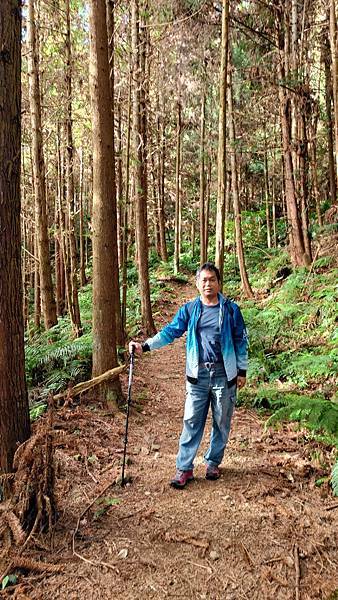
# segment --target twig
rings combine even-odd
[[[239,546],[243,552],[244,557],[250,568],[254,565],[253,561],[246,547],[243,543],[244,542],[240,542],[239,545]]]
[[[206,569],[211,575],[213,572],[212,567],[204,565],[196,563],[191,561],[186,561],[196,567]]]
[[[282,561],[285,559],[282,557],[276,557],[274,558],[273,558],[263,561],[263,564],[268,564],[276,562]]]
[[[78,531],[80,523],[85,514],[87,513],[94,504],[107,490],[110,487],[114,485],[114,482],[111,482],[105,486],[103,490],[98,494],[82,512],[79,516],[77,522],[76,527],[73,533],[72,542],[72,546],[73,552],[75,555],[75,537]]]
[[[296,600],[300,600],[300,575],[299,554],[299,550],[297,545],[295,543],[294,548],[294,554],[295,574],[295,588],[296,586],[295,592],[295,596]]]
[[[338,503],[327,507],[325,507],[325,510],[328,511],[338,508]]]
[[[96,485],[99,482],[95,477],[90,471],[88,465],[88,454],[87,447],[85,447],[85,468],[87,473],[91,478],[94,482]]]
[[[82,512],[79,516],[77,522],[76,527],[73,533],[72,540],[72,547],[73,555],[85,562],[94,566],[104,566],[115,571],[119,575],[119,569],[114,565],[101,561],[93,561],[85,557],[78,553],[75,549],[75,538],[78,531],[80,523],[85,514],[87,513],[94,504],[115,482],[111,482],[105,486],[103,490],[92,500]]]
[[[81,555],[73,549],[73,555],[75,556],[86,563],[91,565],[94,566],[103,566],[108,568],[114,571],[118,574],[120,573],[118,568],[114,565],[101,561],[93,561]]]

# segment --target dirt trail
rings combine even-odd
[[[133,402],[140,406],[132,411],[130,422],[129,455],[132,461],[127,473],[133,477],[132,484],[122,489],[115,486],[105,493],[107,503],[115,501],[100,517],[91,510],[81,519],[75,550],[83,559],[73,556],[72,537],[78,516],[118,470],[117,462],[123,446],[124,416],[116,417],[112,423],[110,415],[79,408],[76,428],[80,442],[71,450],[69,444],[59,445],[57,452],[61,466],[58,481],[61,509],[52,553],[37,547],[31,557],[63,565],[64,573],[39,577],[21,588],[30,599],[160,599],[165,598],[225,600],[299,599],[306,600],[338,598],[333,593],[338,587],[338,511],[333,498],[314,485],[319,472],[309,458],[316,448],[315,444],[304,441],[304,435],[288,425],[273,432],[264,432],[262,420],[251,410],[237,408],[220,480],[214,482],[205,480],[202,456],[209,438],[205,436],[196,464],[196,480],[183,490],[174,490],[167,484],[175,469],[175,458],[183,413],[184,393],[184,342],[180,339],[175,344],[137,360],[133,389]],[[194,294],[192,287],[186,286],[177,293],[176,303]],[[169,300],[161,304],[161,319],[167,321],[166,311],[172,315],[174,308]],[[79,462],[78,452],[93,460]]]

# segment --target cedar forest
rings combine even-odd
[[[338,6],[335,0],[175,0],[22,0],[0,0],[0,371],[0,539],[7,540],[5,560],[19,539],[26,548],[37,531],[45,531],[57,515],[57,502],[53,494],[53,447],[48,441],[54,413],[89,393],[91,403],[124,415],[125,403],[121,374],[128,363],[128,339],[144,339],[157,331],[162,295],[193,282],[195,270],[208,259],[220,268],[224,293],[239,303],[248,326],[250,341],[250,367],[247,386],[239,395],[239,404],[264,416],[267,428],[291,421],[330,450],[330,459],[317,486],[324,486],[331,501],[338,495],[338,428],[336,303],[337,299],[338,71]],[[30,488],[20,460],[32,441],[43,448],[35,457],[39,466],[30,466]],[[5,589],[14,564],[12,558],[3,574],[2,585]],[[19,537],[9,517],[1,519],[7,509],[19,525]]]

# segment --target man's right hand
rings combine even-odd
[[[128,350],[129,348],[129,354],[131,354],[134,352],[139,355],[142,355],[143,351],[141,343],[132,341],[129,343]]]

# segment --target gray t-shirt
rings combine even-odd
[[[223,363],[220,340],[219,315],[220,306],[219,303],[216,305],[202,305],[202,313],[197,326],[197,336],[199,348],[199,358],[200,362],[208,362]]]

